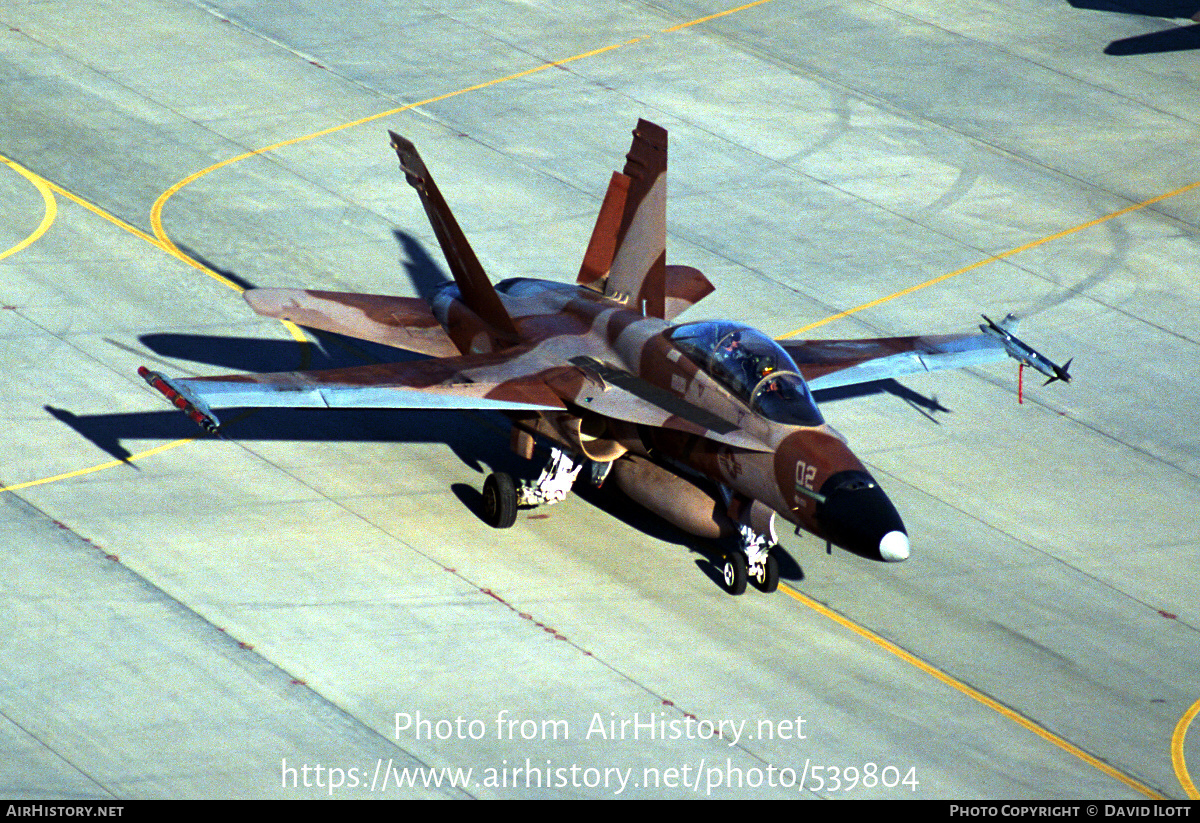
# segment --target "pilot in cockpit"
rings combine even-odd
[[[752,389],[765,377],[776,370],[777,365],[774,359],[765,353],[755,350],[755,347],[743,345],[741,331],[734,331],[725,337],[717,349],[718,359],[726,372],[738,382],[747,392]]]

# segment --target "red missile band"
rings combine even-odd
[[[142,366],[138,368],[138,373],[150,386],[163,395],[178,409],[184,412],[195,423],[210,433],[215,433],[220,425],[213,416],[202,411],[185,397],[161,375]]]

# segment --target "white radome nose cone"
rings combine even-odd
[[[910,554],[910,544],[907,535],[899,531],[890,531],[881,539],[879,547],[881,557],[888,562],[898,562],[907,559]]]

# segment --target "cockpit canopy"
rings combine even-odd
[[[679,325],[667,331],[666,336],[691,360],[754,411],[773,421],[792,425],[815,426],[824,422],[808,387],[791,357],[774,340],[752,327],[723,321],[710,321]]]

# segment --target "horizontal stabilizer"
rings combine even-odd
[[[693,267],[678,265],[667,265],[665,269],[666,279],[666,295],[664,319],[670,321],[714,291],[714,287],[701,271]]]
[[[281,288],[248,289],[243,296],[256,313],[263,316],[293,322],[307,327],[438,357],[457,356],[459,352],[424,300],[415,298]]]

